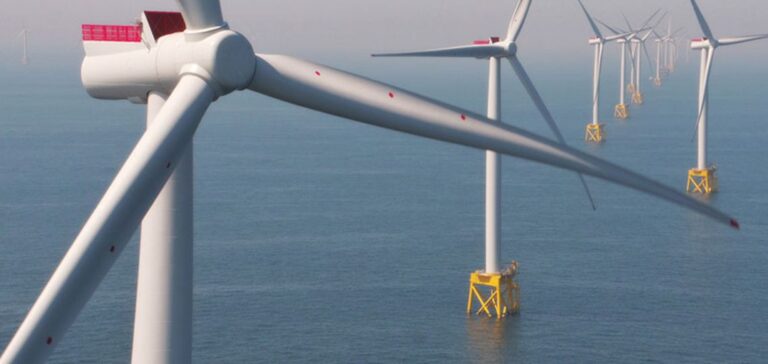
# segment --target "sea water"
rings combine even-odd
[[[682,208],[600,180],[588,179],[599,209],[593,212],[574,173],[511,158],[503,158],[502,261],[520,261],[521,313],[500,321],[464,313],[470,272],[484,267],[484,152],[350,122],[246,92],[231,94],[212,105],[195,137],[194,360],[199,363],[362,362],[759,362],[768,357],[768,218],[764,79],[739,68],[714,72],[710,114],[710,159],[717,163],[721,190],[706,201],[740,219],[742,230],[738,232]],[[0,92],[0,347],[4,348],[144,128],[144,108],[124,102],[106,102],[88,98],[78,80],[77,66],[61,69],[3,66]],[[615,122],[610,115],[618,94],[616,77],[606,68],[601,111],[608,135],[604,145],[590,146],[583,143],[584,126],[590,119],[591,75],[580,68],[528,67],[570,144],[684,190],[687,170],[695,166],[695,143],[691,142],[696,110],[697,64],[681,64],[660,89],[644,79],[645,105],[631,108],[631,120]],[[130,359],[138,248],[136,235],[50,358],[51,363],[124,363]],[[365,61],[347,68],[483,113],[485,109],[486,63],[476,60],[450,64]],[[503,69],[503,120],[541,134],[551,135],[509,70]]]

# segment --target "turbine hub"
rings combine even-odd
[[[242,35],[228,29],[214,31],[201,39],[199,34],[188,35],[183,33],[176,33],[160,39],[158,44],[157,69],[159,77],[176,81],[183,74],[195,74],[206,80],[218,91],[219,95],[246,88],[250,83],[255,70],[255,56],[249,41]]]
[[[511,57],[516,55],[517,49],[516,43],[512,42],[509,42],[506,46],[506,52],[508,57]]]

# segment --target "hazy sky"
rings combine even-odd
[[[283,53],[329,61],[337,59],[362,59],[372,52],[414,49],[461,44],[492,35],[502,35],[517,0],[222,0],[225,17],[232,27],[249,37],[257,52]],[[38,62],[57,61],[67,63],[78,62],[82,56],[80,41],[80,23],[120,24],[131,23],[143,9],[177,10],[175,1],[121,0],[2,0],[4,12],[0,28],[0,63],[17,63],[20,47],[17,35],[22,26],[30,29],[31,57]],[[533,4],[519,44],[526,62],[558,62],[574,52],[580,55],[591,54],[585,42],[591,31],[575,0],[537,0]],[[768,33],[768,0],[699,0],[700,4],[715,34],[720,36],[762,33]],[[689,3],[685,0],[584,0],[587,7],[598,17],[610,23],[622,25],[621,11],[635,23],[640,23],[657,7],[668,9],[674,27],[685,26],[686,38],[701,35]],[[724,63],[734,62],[754,65],[768,54],[768,40],[730,49],[718,59]]]

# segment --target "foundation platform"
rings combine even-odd
[[[660,78],[654,78],[653,81],[654,85],[658,87],[660,87],[662,84],[662,79]]]
[[[635,92],[632,97],[632,102],[637,105],[640,105],[644,103],[644,97],[642,93],[640,92]]]
[[[636,84],[631,83],[627,85],[627,92],[632,93],[634,93],[636,88],[635,85]]]
[[[718,183],[716,175],[716,167],[713,166],[705,169],[690,169],[688,172],[688,176],[686,189],[688,192],[692,192],[705,194],[709,194],[717,191],[718,187]]]
[[[627,106],[628,105],[621,103],[623,104],[618,104],[615,106],[614,117],[617,119],[624,120],[628,119],[629,115],[629,110]]]
[[[467,314],[472,313],[474,304],[476,301],[479,307],[476,311],[476,314],[485,314],[489,317],[496,315],[497,319],[519,312],[520,303],[519,300],[519,287],[514,278],[516,274],[518,265],[517,262],[512,262],[505,270],[499,273],[486,273],[482,271],[474,271],[470,276],[469,292],[467,304]]]
[[[604,141],[605,135],[604,128],[604,124],[598,124],[590,123],[586,125],[585,138],[585,142],[596,143],[600,143]]]

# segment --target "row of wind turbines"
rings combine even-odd
[[[626,102],[625,89],[632,93],[632,102],[639,105],[643,103],[643,95],[641,91],[641,49],[650,63],[650,58],[645,43],[651,34],[655,35],[656,49],[655,74],[652,82],[657,86],[661,86],[664,75],[674,72],[677,58],[677,37],[682,28],[672,31],[671,20],[668,22],[666,35],[660,35],[655,29],[663,19],[664,14],[651,26],[647,26],[659,13],[660,9],[654,13],[637,29],[633,29],[629,21],[624,17],[627,29],[613,27],[593,17],[582,2],[578,1],[594,33],[594,37],[588,43],[595,46],[595,52],[593,74],[593,97],[592,120],[586,127],[585,138],[587,142],[599,143],[604,141],[605,135],[599,116],[600,77],[602,69],[603,48],[606,43],[613,42],[620,44],[620,67],[619,102],[614,109],[614,118],[622,120],[629,118],[629,109]],[[717,191],[716,165],[707,163],[707,116],[709,97],[709,81],[714,53],[719,46],[734,45],[768,38],[768,34],[762,34],[723,38],[715,38],[696,0],[689,0],[703,36],[690,41],[691,50],[701,50],[697,114],[695,126],[697,139],[697,162],[694,168],[689,169],[686,187],[686,191],[707,194]],[[629,84],[625,82],[627,44],[630,44],[631,68]],[[614,34],[607,37],[603,36],[596,21]]]
[[[657,51],[655,66],[654,84],[658,87],[662,85],[662,76],[674,71],[674,63],[676,59],[673,55],[676,47],[676,40],[675,36],[679,31],[671,32],[671,19],[669,22],[666,36],[660,36],[655,30],[667,14],[657,18],[653,26],[648,26],[660,12],[661,8],[653,13],[638,29],[634,29],[628,19],[624,16],[627,29],[613,27],[593,17],[582,2],[578,1],[594,34],[589,40],[589,44],[594,46],[593,81],[593,97],[592,120],[586,125],[585,138],[586,142],[600,143],[605,140],[604,124],[600,123],[599,113],[600,87],[604,49],[606,44],[614,42],[620,45],[619,80],[619,100],[614,109],[614,118],[626,121],[630,115],[625,90],[631,93],[631,100],[633,104],[640,105],[644,103],[644,96],[642,92],[642,55],[646,56],[650,64],[652,62],[646,46],[646,42],[652,34],[656,35]],[[629,52],[630,66],[630,81],[626,82],[627,54]],[[596,22],[601,24],[613,34],[609,36],[604,36]]]
[[[518,0],[504,38],[492,37],[467,45],[416,52],[379,54],[385,56],[471,57],[489,61],[488,106],[484,116],[386,84],[289,56],[255,53],[248,39],[227,26],[218,0],[176,0],[182,13],[143,11],[140,25],[83,25],[84,56],[81,79],[88,94],[97,99],[124,100],[146,105],[147,127],[0,357],[0,363],[43,363],[62,339],[137,229],[141,227],[136,308],[132,354],[133,363],[190,363],[192,349],[192,199],[193,137],[210,103],[237,90],[249,90],[303,107],[368,124],[486,151],[486,267],[470,275],[469,311],[475,298],[480,302],[480,312],[502,316],[515,311],[516,264],[500,267],[500,153],[577,172],[589,196],[582,174],[604,179],[666,200],[738,229],[737,220],[702,201],[634,172],[566,145],[540,94],[518,58],[517,42],[533,0]],[[502,60],[507,60],[557,139],[552,140],[502,122],[500,111],[500,73]],[[596,65],[601,60],[603,37],[596,41]],[[713,51],[717,41],[703,41]],[[481,287],[490,287],[490,293],[480,293]]]

